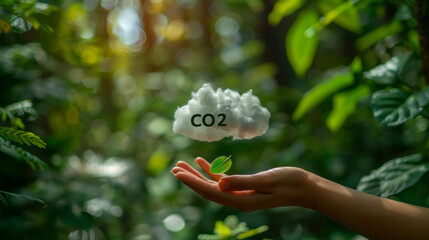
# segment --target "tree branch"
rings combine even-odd
[[[429,1],[425,0],[416,0],[415,3],[416,18],[418,22],[418,31],[420,43],[420,52],[422,63],[422,72],[427,84],[429,85]]]

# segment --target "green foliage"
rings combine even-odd
[[[319,40],[318,33],[314,33],[312,34],[307,31],[310,28],[318,21],[318,15],[316,11],[311,9],[309,9],[302,12],[297,18],[287,33],[286,38],[286,53],[290,63],[295,72],[297,76],[302,78],[306,73],[308,69],[311,65],[315,54]]]
[[[11,125],[16,128],[24,129],[24,125],[20,117],[21,117],[27,114],[29,115],[30,119],[34,119],[37,118],[37,113],[34,108],[33,109],[32,102],[29,100],[24,100],[12,104],[7,106],[4,108],[0,107],[0,117],[1,121],[6,121],[8,118]],[[19,117],[15,117],[15,116],[19,116]]]
[[[234,240],[245,239],[267,231],[269,229],[268,226],[264,225],[254,229],[248,229],[246,222],[239,222],[238,218],[234,215],[230,215],[223,221],[216,221],[214,231],[215,235],[205,234],[199,234],[198,237],[199,240]]]
[[[222,156],[217,158],[211,163],[210,170],[210,172],[214,174],[221,174],[227,171],[231,167],[232,163],[231,156],[227,157],[226,156]]]
[[[275,4],[272,11],[270,13],[268,17],[268,22],[272,25],[276,25],[285,17],[293,13],[303,5],[305,1],[303,0],[280,0],[275,3]]]
[[[429,102],[429,87],[425,87],[422,91],[417,93],[411,94],[400,89],[395,88],[386,90],[382,90],[378,91],[373,94],[371,103],[374,115],[375,118],[382,124],[388,126],[396,126],[404,123],[420,114],[424,109],[424,108]]]
[[[43,170],[47,168],[47,166],[45,162],[36,156],[15,145],[10,142],[5,140],[1,137],[0,138],[0,151],[9,155],[16,158],[24,161],[31,166],[34,171],[37,167]]]
[[[357,49],[361,51],[366,49],[389,36],[396,34],[402,31],[403,27],[400,21],[394,21],[392,22],[381,26],[375,29],[361,37],[356,41],[356,45]]]
[[[395,83],[398,79],[400,79],[406,62],[407,62],[410,56],[409,54],[405,54],[393,57],[389,60],[383,64],[381,64],[366,72],[364,74],[365,77],[379,84],[383,84],[383,85]]]
[[[21,130],[17,130],[12,128],[0,127],[0,136],[5,140],[9,140],[18,143],[22,145],[32,146],[32,145],[36,146],[40,148],[46,148],[46,143],[38,136],[33,133]]]
[[[379,168],[371,172],[371,174],[361,179],[357,188],[358,190],[383,197],[387,197],[398,193],[416,183],[421,177],[424,174],[429,170],[429,162],[422,160],[424,159],[422,154],[413,154],[388,161]]]
[[[0,200],[4,205],[8,205],[7,200],[5,199],[13,197],[15,198],[19,198],[27,200],[34,202],[37,202],[42,204],[45,206],[47,205],[46,202],[40,199],[36,198],[26,195],[22,194],[18,194],[4,191],[0,191]]]
[[[328,80],[324,82],[320,83],[306,93],[305,94],[299,103],[296,109],[293,114],[292,119],[294,120],[298,120],[328,97],[345,87],[353,84],[354,79],[353,74],[349,73],[339,73],[334,76]]]
[[[318,28],[321,28],[327,25],[333,21],[340,26],[352,32],[358,33],[361,31],[361,27],[358,9],[353,5],[359,1],[347,1],[345,2],[341,0],[322,0],[318,2],[318,6],[325,15],[321,24]]]
[[[0,1],[0,4],[2,11],[0,11],[2,19],[1,20],[0,25],[4,25],[0,29],[0,34],[3,33],[7,34],[11,32],[16,33],[28,32],[32,28],[36,29],[36,30],[40,28],[47,32],[52,33],[53,31],[52,27],[49,25],[44,17],[50,14],[55,11],[59,11],[57,7],[46,3],[38,2],[37,0],[23,1],[8,0]]]
[[[43,170],[47,168],[46,163],[36,156],[13,144],[11,141],[22,145],[35,146],[41,148],[45,148],[46,144],[40,137],[31,132],[21,130],[7,127],[0,127],[0,151],[9,155],[17,159],[23,160],[27,163],[34,169],[37,167]],[[25,128],[20,117],[26,114],[30,114],[30,118],[35,118],[37,114],[30,100],[25,100],[9,105],[4,108],[0,108],[0,116],[2,121],[9,119],[12,126],[16,128]]]
[[[327,119],[326,124],[331,131],[334,132],[338,131],[344,123],[347,117],[354,113],[357,105],[360,100],[370,94],[370,90],[366,85],[361,85],[353,89],[335,94],[333,98],[333,109],[330,113]]]

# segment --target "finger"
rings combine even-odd
[[[269,189],[273,188],[269,182],[269,175],[263,174],[253,174],[251,175],[237,175],[225,176],[221,178],[218,182],[218,188],[222,191],[232,191],[251,190],[255,190],[261,192],[266,193],[270,192]]]
[[[180,167],[197,176],[204,180],[208,181],[210,179],[208,179],[195,169],[187,163],[183,161],[179,161],[176,165],[179,167]]]
[[[200,157],[197,157],[195,160],[196,163],[208,174],[215,180],[218,181],[221,177],[228,176],[225,174],[212,174],[210,171],[210,163],[208,162],[204,159]]]
[[[204,197],[212,201],[225,205],[240,209],[246,208],[247,209],[260,209],[270,202],[270,194],[265,194],[257,192],[244,191],[240,194],[236,194],[236,192],[222,192],[218,190],[216,184],[211,184],[201,179],[190,173],[185,171],[182,171],[175,174],[176,177],[189,187]]]

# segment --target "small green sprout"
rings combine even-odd
[[[210,172],[213,174],[221,174],[225,172],[231,167],[232,163],[231,158],[231,154],[229,157],[223,156],[217,158],[211,163]]]

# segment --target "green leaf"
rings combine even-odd
[[[352,32],[359,33],[361,30],[361,26],[360,22],[358,9],[353,5],[358,2],[358,0],[348,1],[345,2],[341,0],[322,0],[317,2],[320,9],[325,15],[322,19],[324,19],[320,23],[322,28],[329,24],[333,21],[340,26]]]
[[[289,30],[286,37],[286,53],[290,63],[295,72],[297,76],[302,78],[306,73],[308,69],[311,65],[316,51],[319,39],[318,33],[313,34],[310,36],[306,32],[309,28],[313,26],[318,20],[318,15],[316,11],[312,10],[305,10],[299,15]]]
[[[399,33],[403,29],[402,25],[400,21],[394,21],[386,25],[383,25],[368,33],[357,40],[356,43],[357,48],[361,51],[367,48],[384,39],[389,36]]]
[[[211,164],[210,168],[210,172],[214,174],[221,174],[225,172],[231,167],[232,163],[232,162],[230,158],[232,156],[226,157],[227,156],[223,156],[216,158]]]
[[[272,11],[270,13],[268,17],[268,22],[272,25],[276,25],[285,17],[293,13],[294,12],[303,5],[304,1],[305,0],[280,0],[275,3],[275,4]]]
[[[396,89],[382,90],[375,92],[372,97],[372,106],[374,117],[383,125],[390,126],[394,126],[399,125],[415,117],[422,112],[424,107],[428,104],[429,100],[429,87],[426,87],[420,92],[414,94],[410,94],[400,89]]]
[[[379,84],[391,84],[395,82],[395,81],[399,79],[406,62],[407,62],[410,56],[409,54],[404,54],[404,55],[392,57],[391,59],[383,64],[381,64],[366,72],[364,74],[365,77]]]
[[[370,94],[370,90],[367,86],[361,85],[353,89],[336,94],[333,98],[333,109],[330,113],[327,119],[327,126],[333,133],[339,130],[349,115],[355,112],[358,102],[364,97]]]
[[[228,227],[229,229],[234,230],[236,228],[237,228],[239,222],[238,218],[234,215],[229,215],[231,216],[226,217],[224,221],[224,222]]]
[[[13,128],[0,127],[0,136],[7,140],[10,140],[16,142],[20,144],[24,144],[30,146],[34,145],[40,148],[46,148],[46,143],[38,136],[30,132],[28,132],[21,130],[11,129]]]
[[[352,84],[354,80],[352,73],[342,73],[336,75],[332,78],[328,80],[317,85],[306,93],[305,94],[299,103],[296,109],[293,114],[292,119],[296,121],[298,120],[308,112],[329,96],[341,89]]]
[[[224,238],[221,236],[217,235],[203,234],[199,234],[198,236],[198,240],[221,240]]]
[[[269,228],[268,226],[264,225],[254,229],[252,229],[238,235],[237,234],[237,239],[243,239],[248,238],[253,236],[264,232],[268,230]]]
[[[3,204],[7,206],[8,204],[5,198],[1,192],[0,195],[0,200]]]
[[[216,221],[214,231],[214,233],[223,237],[226,237],[231,236],[231,231],[226,224],[221,221]]]
[[[20,198],[22,198],[31,201],[38,202],[44,205],[44,206],[48,205],[43,200],[26,195],[13,193],[10,192],[0,191],[0,200],[7,205],[6,199],[1,195],[3,195],[11,197]]]
[[[370,175],[363,177],[358,184],[357,190],[365,192],[383,197],[387,197],[398,193],[411,186],[417,182],[423,174],[429,170],[429,163],[422,161],[423,157],[421,153],[411,155],[391,160],[384,164],[378,169],[372,171]]]
[[[29,164],[32,168],[33,170],[36,169],[36,166],[40,168],[42,171],[48,167],[45,162],[40,159],[36,156],[35,156],[19,147],[0,137],[0,151],[11,156],[21,160],[23,160]]]

